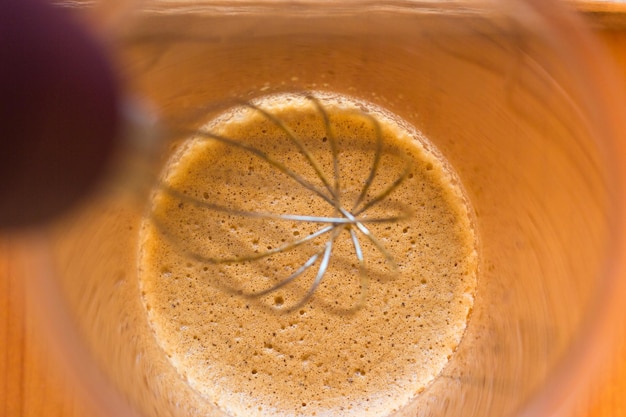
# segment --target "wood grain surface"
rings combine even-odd
[[[30,311],[33,302],[25,288],[25,283],[28,278],[19,261],[20,254],[14,242],[8,238],[0,239],[0,417],[79,417],[100,415],[81,387],[71,380],[67,372],[55,361],[47,348],[45,339],[39,332],[39,325]],[[607,372],[594,383],[584,396],[579,399],[577,408],[571,417],[617,417],[626,416],[626,329],[616,327],[615,331],[620,335],[614,354],[606,358]],[[613,57],[626,85],[626,5],[603,1],[575,2],[588,16],[598,35]]]

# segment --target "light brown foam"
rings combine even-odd
[[[345,229],[336,239],[329,269],[311,300],[292,313],[280,314],[303,298],[318,270],[314,267],[287,286],[264,297],[250,298],[243,294],[261,291],[284,279],[324,245],[327,235],[290,251],[252,262],[219,263],[201,262],[201,258],[247,256],[285,244],[320,229],[325,225],[280,220],[248,218],[203,208],[164,192],[156,192],[152,204],[152,216],[144,222],[139,270],[144,303],[157,339],[174,366],[193,388],[232,416],[334,415],[385,416],[406,404],[441,372],[461,340],[473,302],[477,265],[476,240],[463,194],[453,173],[419,133],[373,106],[343,97],[319,96],[329,114],[339,151],[341,203],[350,209],[370,171],[376,146],[374,123],[358,109],[366,108],[382,127],[384,147],[379,171],[365,200],[371,199],[400,177],[407,159],[411,162],[409,175],[394,192],[361,216],[382,217],[409,212],[407,220],[366,224],[399,266],[396,271],[372,242],[360,236],[368,273],[366,298],[362,308],[348,312],[359,301],[361,279],[350,235]],[[330,204],[250,152],[200,137],[190,139],[171,161],[162,180],[167,186],[201,202],[260,212],[337,216]],[[323,183],[283,131],[255,110],[239,109],[208,123],[207,130],[256,147],[323,190]],[[279,118],[301,138],[332,183],[333,163],[323,118],[310,101],[300,96],[283,95],[266,98],[258,104]]]

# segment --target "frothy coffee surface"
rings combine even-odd
[[[343,97],[318,96],[328,116],[328,124],[316,104],[305,97],[278,95],[255,102],[270,114],[242,107],[211,121],[203,130],[223,139],[215,141],[202,133],[188,140],[171,160],[162,178],[163,186],[153,194],[151,210],[142,227],[139,271],[143,300],[158,343],[188,385],[232,416],[385,416],[405,405],[442,371],[463,336],[476,287],[477,249],[468,206],[454,175],[416,130],[373,106]],[[352,223],[330,230],[329,222],[278,217],[285,214],[343,219],[333,201],[362,221],[362,228]],[[330,262],[310,300],[291,311],[305,296],[317,278],[326,253]],[[283,287],[262,296],[254,296],[289,277],[309,261],[310,267]],[[377,154],[380,158],[372,180],[368,182]],[[364,255],[360,265],[357,247]]]

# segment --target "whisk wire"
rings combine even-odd
[[[180,250],[182,250],[186,256],[196,261],[211,264],[230,264],[247,262],[259,260],[276,254],[292,250],[323,235],[332,231],[336,227],[332,225],[319,229],[319,230],[304,237],[265,251],[241,256],[227,257],[212,257],[204,255],[188,249],[185,249],[183,245],[183,239],[178,239],[174,238],[169,234],[166,236],[170,239],[176,239],[176,243]],[[156,216],[151,215],[150,219],[157,227],[162,234],[167,228],[164,223],[159,220]]]
[[[274,115],[250,102],[246,102],[245,105],[259,112],[283,131],[296,146],[298,150],[306,159],[309,164],[314,170],[317,176],[322,182],[331,195],[333,200],[329,201],[334,207],[338,198],[335,191],[317,161],[304,144],[285,123]]]
[[[339,234],[343,229],[343,225],[335,227],[331,236],[324,246],[323,253],[323,257],[314,280],[306,294],[301,298],[299,302],[285,309],[285,312],[290,312],[300,308],[309,301],[314,294],[328,270],[329,265],[334,243]]]
[[[363,253],[360,245],[358,237],[354,229],[350,227],[349,231],[355,252],[355,255],[358,261],[359,269],[359,282],[360,292],[359,297],[355,306],[357,308],[364,303],[367,292],[368,279],[367,274]]]
[[[377,120],[370,115],[366,114],[362,114],[371,121],[375,130],[376,144],[376,148],[371,168],[369,174],[359,195],[353,205],[351,211],[354,211],[363,200],[367,194],[377,174],[383,147],[383,137],[381,127]]]
[[[410,174],[411,166],[408,160],[404,169],[400,176],[384,190],[362,206],[362,207],[354,212],[354,216],[358,216],[370,208],[382,201],[387,197],[399,186],[400,186],[409,175]]]
[[[267,295],[276,291],[290,283],[301,275],[312,266],[313,266],[319,257],[325,250],[321,250],[310,257],[304,264],[288,277],[284,279],[275,285],[264,290],[257,292],[250,293],[244,294],[248,297],[252,297],[254,298]]]
[[[315,186],[298,174],[290,169],[282,163],[272,158],[266,153],[255,147],[250,145],[233,140],[223,136],[204,131],[199,132],[199,136],[209,139],[213,139],[219,142],[246,150],[256,156],[268,163],[293,179],[301,185],[319,196],[331,205],[334,205],[334,201]]]
[[[384,223],[394,221],[400,221],[406,219],[407,215],[401,214],[396,216],[363,218],[358,220],[345,217],[337,217],[315,216],[291,214],[278,214],[267,212],[260,212],[243,210],[232,207],[229,207],[201,200],[181,192],[163,183],[159,183],[158,189],[183,202],[188,203],[196,207],[243,217],[271,220],[276,220],[291,221],[313,223],[327,223],[336,225],[345,224],[353,224],[358,221],[362,223]]]
[[[195,134],[196,139],[214,140],[225,145],[241,149],[262,160],[319,197],[334,208],[334,216],[317,216],[293,214],[281,214],[244,210],[198,199],[179,191],[162,181],[158,183],[158,190],[182,202],[187,202],[198,208],[249,218],[267,219],[307,223],[327,224],[302,238],[297,239],[267,250],[238,256],[215,257],[202,254],[190,249],[184,243],[185,238],[168,233],[165,225],[151,210],[151,218],[158,230],[169,239],[177,239],[180,247],[186,256],[195,261],[212,264],[241,264],[255,261],[292,250],[330,233],[328,239],[319,250],[288,276],[272,286],[260,291],[250,292],[236,291],[248,298],[258,298],[275,292],[292,283],[319,262],[316,274],[306,293],[294,304],[281,308],[280,312],[289,312],[301,307],[311,299],[328,272],[335,243],[342,231],[348,230],[358,265],[360,294],[354,306],[344,311],[355,311],[363,305],[367,296],[369,276],[362,245],[359,239],[360,232],[384,258],[389,267],[395,272],[399,268],[393,256],[379,239],[375,237],[366,224],[399,222],[408,216],[406,208],[398,214],[380,217],[359,217],[364,213],[387,198],[408,178],[411,167],[410,160],[405,157],[406,164],[401,174],[381,191],[366,201],[367,196],[380,170],[383,151],[383,133],[379,122],[370,114],[358,113],[369,120],[373,128],[376,144],[368,175],[350,211],[341,205],[341,179],[338,145],[328,112],[317,97],[308,94],[304,97],[310,101],[321,116],[332,156],[332,181],[327,177],[317,160],[301,139],[278,117],[254,103],[246,102],[241,105],[258,112],[285,134],[311,167],[323,185],[322,189],[257,147],[202,129]]]
[[[362,222],[357,220],[352,214],[348,212],[344,209],[342,209],[342,213],[348,218],[354,221],[355,226],[367,237],[370,241],[381,253],[394,270],[397,270],[397,265],[393,257],[387,250],[384,246],[369,230]]]
[[[327,139],[330,145],[332,157],[333,166],[335,206],[337,210],[341,207],[341,194],[340,173],[338,157],[339,153],[337,146],[336,139],[334,135],[328,114],[318,99],[310,95],[306,95],[307,99],[311,101],[322,116]]]

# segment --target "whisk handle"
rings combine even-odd
[[[47,0],[1,0],[0,8],[0,230],[41,224],[66,210],[87,194],[101,177],[116,148],[120,128],[118,82],[102,44],[65,9],[54,6]]]

